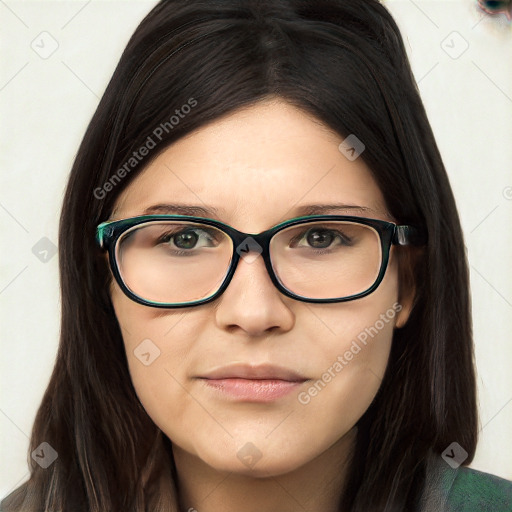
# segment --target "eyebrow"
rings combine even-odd
[[[165,204],[158,204],[147,207],[142,213],[142,215],[159,214],[171,214],[195,216],[220,219],[220,214],[225,214],[224,208],[218,208],[211,206],[203,206],[187,204],[167,203]],[[333,203],[329,204],[309,204],[300,206],[287,211],[295,216],[303,216],[323,214],[334,212],[361,213],[379,213],[378,211],[366,206],[344,204],[340,203]]]

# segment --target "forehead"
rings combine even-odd
[[[374,211],[373,217],[387,217],[384,199],[369,169],[362,159],[348,160],[338,147],[345,137],[332,131],[317,119],[280,100],[273,100],[242,109],[205,125],[177,141],[167,148],[133,180],[117,199],[113,217],[123,218],[142,214],[152,206],[172,203],[196,205],[203,208],[211,207],[215,210],[203,215],[198,210],[183,214],[213,217],[231,224],[239,229],[265,229],[277,223],[306,212],[304,205],[341,204],[362,206]],[[166,213],[161,210],[152,213]]]

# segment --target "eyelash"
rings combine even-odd
[[[323,231],[331,234],[335,233],[335,239],[337,238],[341,241],[343,245],[351,245],[352,241],[351,239],[341,232],[337,230],[317,228],[310,228],[309,230],[305,230],[293,238],[290,242],[292,244],[301,240],[310,232],[315,232],[312,230]],[[155,245],[166,244],[177,235],[186,231],[182,229],[180,230],[172,230],[165,233],[158,237]],[[187,250],[179,249],[173,249],[174,254],[181,256],[188,256],[192,255],[195,248]],[[330,254],[334,251],[330,248],[316,249],[313,247],[308,247],[314,251],[319,255]],[[209,232],[205,229],[198,229],[200,228],[192,230],[196,232],[200,231],[204,233]]]
[[[155,245],[166,244],[177,235],[178,235],[191,229],[189,228],[185,230],[183,229],[177,229],[168,231],[157,238]],[[176,249],[172,248],[174,253],[179,256],[189,256],[193,254],[192,251],[195,249],[186,250],[180,249]],[[205,229],[199,229],[199,228],[192,231],[196,232],[200,231],[206,233],[209,231]],[[210,234],[214,232],[210,231]]]

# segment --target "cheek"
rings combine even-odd
[[[149,416],[162,429],[166,419],[170,417],[179,422],[187,403],[188,395],[185,388],[186,370],[192,345],[190,342],[197,334],[201,320],[194,313],[179,311],[160,310],[137,304],[125,296],[119,288],[114,289],[111,296],[115,312],[121,329],[130,375],[138,397]]]
[[[309,328],[317,327],[323,335],[317,335],[318,343],[310,358],[317,370],[317,377],[296,397],[303,409],[300,414],[304,422],[310,418],[321,418],[321,425],[312,425],[326,436],[342,435],[354,425],[368,408],[380,387],[387,365],[392,343],[395,322],[402,307],[397,301],[398,293],[396,270],[394,263],[390,261],[390,266],[383,281],[377,290],[365,298],[342,304],[334,308],[315,309],[316,319]]]
[[[338,342],[335,349],[326,350],[322,362],[322,369],[316,379],[296,397],[303,408],[302,416],[304,422],[313,417],[322,421],[311,425],[317,436],[333,440],[349,431],[353,427],[368,408],[380,387],[388,360],[392,337],[392,329],[388,326],[373,334],[373,326],[369,326],[373,335],[359,336],[366,331],[355,332],[347,339]]]
[[[388,360],[393,336],[393,318],[395,311],[392,307],[383,310],[383,321],[380,314],[368,316],[367,321],[359,324],[346,322],[338,327],[344,332],[335,338],[330,336],[331,345],[323,344],[316,357],[317,361],[315,365],[319,369],[316,379],[312,380],[307,387],[298,394],[297,399],[303,408],[303,418],[322,418],[323,425],[318,427],[328,435],[342,435],[350,429],[364,413],[371,403],[381,384]]]

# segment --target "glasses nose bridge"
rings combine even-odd
[[[231,279],[238,268],[239,260],[252,252],[259,253],[263,259],[268,273],[272,281],[275,281],[270,260],[270,242],[276,231],[274,227],[259,233],[248,233],[237,230],[231,227],[229,233],[233,241],[233,266],[231,274]]]
[[[231,228],[231,235],[234,241],[235,249],[240,245],[253,241],[257,243],[261,248],[263,252],[268,253],[271,239],[275,231],[274,227],[259,233],[248,233],[244,232]]]

